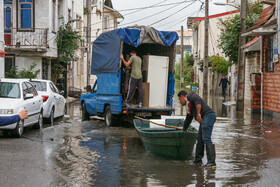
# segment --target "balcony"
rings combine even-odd
[[[43,52],[47,52],[47,48],[49,48],[48,41],[48,29],[35,29],[32,31],[20,31],[15,28],[10,28],[12,29],[5,29],[4,38],[6,47],[6,51],[22,51]]]

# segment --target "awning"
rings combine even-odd
[[[5,51],[0,50],[0,57],[4,58],[6,53]]]
[[[241,48],[242,48],[244,52],[256,51],[260,51],[261,40],[261,36],[257,36],[259,37],[256,37],[249,42],[242,46]]]
[[[246,32],[240,35],[244,37],[245,36],[253,36],[268,35],[275,34],[277,33],[276,30],[277,25],[273,25],[266,27],[262,27]]]

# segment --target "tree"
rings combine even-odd
[[[186,53],[184,59],[184,83],[188,85],[192,82],[191,77],[194,62],[193,55],[189,53]],[[180,63],[176,63],[175,66],[175,80],[179,81],[180,79],[180,71],[181,65]]]
[[[238,61],[238,55],[239,35],[241,30],[240,23],[240,15],[236,15],[231,18],[224,20],[220,19],[220,24],[221,34],[219,40],[219,46],[222,50],[226,57],[228,57],[229,61],[230,64],[239,62]],[[249,4],[249,11],[246,21],[246,28],[250,28],[258,19],[263,9],[263,5],[258,1]],[[247,37],[247,41],[251,41],[252,37]]]
[[[75,56],[75,51],[79,48],[79,44],[82,40],[80,36],[73,30],[71,24],[72,24],[77,21],[81,21],[76,19],[68,21],[65,25],[64,20],[64,19],[65,18],[61,17],[58,19],[62,20],[62,24],[58,29],[56,41],[58,50],[58,57],[53,66],[52,71],[52,81],[56,83],[58,77],[61,72],[65,71],[64,67],[72,61],[77,61],[76,57]]]
[[[227,74],[229,65],[228,61],[226,61],[224,57],[216,55],[214,55],[210,57],[209,62],[210,64],[211,62],[212,67],[212,71],[215,72],[222,74],[228,75]]]

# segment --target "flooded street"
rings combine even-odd
[[[222,104],[222,97],[217,96],[213,101],[212,106],[219,118],[215,124],[212,137],[216,147],[216,169],[202,169],[192,164],[192,160],[170,160],[147,154],[141,141],[135,129],[130,126],[107,128],[102,120],[91,120],[87,122],[81,122],[79,107],[79,102],[68,103],[68,113],[71,117],[62,122],[59,118],[53,126],[44,125],[43,131],[25,130],[23,139],[1,136],[0,140],[1,154],[0,186],[118,186],[227,186],[231,185],[262,186],[278,186],[280,181],[279,177],[280,153],[280,124],[274,119],[266,119],[261,121],[259,116],[243,115],[235,113],[234,106],[226,106]],[[175,97],[177,109],[179,107],[177,97]],[[198,123],[194,123],[194,127],[198,127]]]

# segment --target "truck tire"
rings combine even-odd
[[[88,121],[89,119],[89,112],[88,114],[84,101],[82,104],[82,121]]]
[[[116,116],[111,113],[111,110],[109,105],[107,105],[105,109],[105,118],[104,116],[105,120],[105,125],[109,127],[112,126],[113,126],[113,125],[116,121]]]

